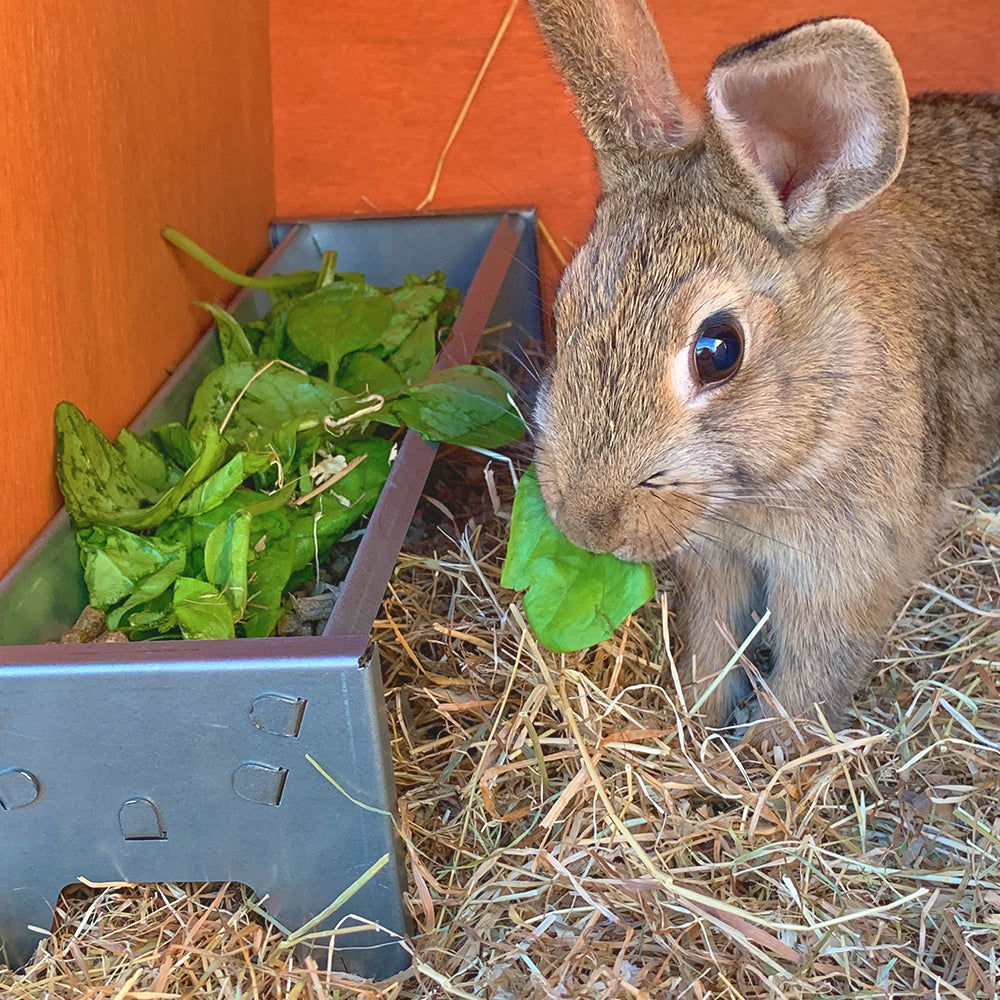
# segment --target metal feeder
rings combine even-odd
[[[400,941],[407,921],[401,895],[405,877],[394,827],[395,792],[377,649],[370,631],[436,450],[410,431],[405,438],[322,637],[66,645],[51,642],[71,627],[86,601],[82,572],[66,514],[60,513],[0,585],[0,947],[8,965],[24,966],[50,923],[60,890],[74,882],[236,881],[250,885],[279,924],[293,931],[325,912],[359,877],[385,858],[380,871],[343,904],[308,928],[330,936],[310,941],[324,963],[332,936],[336,961],[349,972],[376,979],[391,976],[410,963]],[[398,285],[407,273],[442,269],[466,299],[439,364],[467,363],[486,328],[504,327],[511,346],[538,334],[537,259],[530,211],[449,216],[360,219],[276,225],[271,238],[280,242],[260,273],[316,268],[325,249],[337,249],[339,269],[363,271],[373,284]],[[213,334],[207,335],[133,425],[139,431],[183,417],[199,382],[221,359]],[[267,309],[266,295],[243,294],[236,314],[247,321]],[[339,790],[323,776],[307,755],[336,780]]]

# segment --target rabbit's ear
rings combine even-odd
[[[683,145],[697,129],[699,115],[679,93],[658,34],[644,0],[530,0],[535,16],[577,103],[578,113],[588,138],[598,151]]]
[[[887,42],[865,23],[849,19],[833,19],[801,25],[786,32],[756,40],[728,52],[718,59],[708,81],[708,100],[717,123],[739,157],[766,180],[782,204],[787,225],[800,240],[821,234],[839,215],[861,207],[893,181],[902,163],[907,139],[908,102],[901,73]]]

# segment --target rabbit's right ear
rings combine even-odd
[[[888,43],[869,26],[858,20],[838,18],[810,23],[748,43],[720,56],[710,76],[707,91],[714,118],[735,153],[780,201],[786,225],[800,240],[819,235],[840,215],[861,207],[893,181],[902,164],[907,140],[909,106],[902,76]]]
[[[588,137],[598,152],[684,145],[697,130],[700,115],[679,93],[658,33],[643,0],[530,0],[539,25],[577,102],[578,114]]]

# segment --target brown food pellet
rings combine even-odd
[[[60,642],[65,643],[78,643],[93,642],[105,631],[106,619],[105,613],[89,605],[83,609],[74,626],[61,637]]]

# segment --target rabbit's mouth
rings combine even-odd
[[[699,534],[703,525],[706,508],[704,500],[673,489],[653,489],[643,486],[633,490],[619,503],[601,507],[590,504],[583,510],[571,510],[579,496],[571,498],[555,516],[556,521],[575,544],[594,552],[610,552],[620,559],[630,562],[657,562],[668,558]]]
[[[615,550],[612,554],[617,558],[626,562],[655,562],[666,556],[658,556],[654,558],[647,558],[639,555],[635,547],[630,544],[626,544]]]
[[[667,558],[702,531],[714,505],[709,495],[697,484],[661,474],[644,478],[633,468],[616,468],[593,457],[587,462],[571,462],[554,451],[545,435],[536,438],[536,467],[542,496],[554,523],[576,546],[596,554],[611,553],[629,562],[654,562]]]
[[[667,534],[659,531],[654,537],[646,536],[630,539],[620,546],[613,550],[613,555],[626,562],[647,562],[656,563],[668,559],[687,544],[690,535],[686,533]]]

